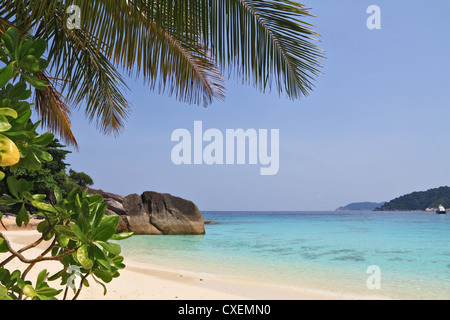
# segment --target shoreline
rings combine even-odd
[[[203,274],[136,261],[131,259],[123,251],[125,269],[121,270],[119,277],[106,284],[107,294],[103,296],[103,287],[90,279],[90,286],[82,289],[79,300],[326,300],[381,299],[378,297],[361,297],[339,294],[312,289],[262,283],[257,283],[240,279],[226,278],[208,274]],[[19,248],[38,238],[41,233],[28,231],[3,231],[15,249]],[[39,271],[46,268],[51,274],[61,269],[59,262],[51,261],[42,262],[31,271],[27,278],[34,282]],[[21,268],[23,265],[17,258],[6,265],[11,269]],[[34,248],[24,252],[25,257],[34,257],[41,250]],[[6,257],[9,253],[0,253],[0,261]],[[45,244],[41,244],[40,248],[45,248]]]

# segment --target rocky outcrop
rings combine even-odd
[[[88,194],[101,194],[108,205],[106,214],[117,214],[121,218],[118,231],[122,232],[127,231],[131,231],[137,234],[147,234],[151,235],[164,234],[205,234],[204,220],[197,206],[191,201],[176,197],[166,193],[159,193],[151,191],[146,191],[142,195],[132,194],[125,197],[95,189],[89,189]]]
[[[109,213],[110,214],[114,213],[120,215],[124,215],[126,214],[124,210],[123,209],[122,203],[124,198],[123,196],[112,193],[106,192],[102,190],[90,189],[88,189],[88,193],[89,195],[94,194],[99,194],[103,196],[103,200],[108,203],[107,214]]]
[[[124,198],[123,207],[127,215],[130,230],[138,234],[204,234],[205,230],[204,225],[204,221],[198,208],[192,201],[187,200],[167,194],[163,194],[155,192],[148,191],[140,195],[132,194]]]

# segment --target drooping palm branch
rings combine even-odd
[[[70,128],[70,110],[66,104],[76,105],[85,104],[87,117],[96,123],[101,130],[108,133],[120,132],[131,107],[123,95],[126,85],[118,69],[122,69],[130,75],[141,76],[150,88],[175,95],[180,101],[207,105],[224,96],[225,83],[223,72],[231,70],[245,82],[253,84],[263,91],[275,86],[276,90],[292,98],[298,98],[306,94],[313,88],[313,81],[319,73],[322,52],[315,44],[318,35],[304,19],[311,17],[310,12],[297,2],[286,0],[83,0],[73,1],[51,0],[4,0],[0,6],[0,33],[13,26],[38,38],[49,40],[48,56],[50,63],[50,75],[43,74],[53,85],[46,91],[36,93],[36,106],[46,125],[61,136],[68,144],[77,145]],[[81,29],[68,29],[66,25],[68,16],[67,9],[73,3],[81,9]]]

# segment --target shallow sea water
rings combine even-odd
[[[248,212],[204,211],[201,215],[214,224],[206,224],[206,235],[150,236],[135,236],[120,242],[124,255],[136,260],[188,271],[276,284],[286,286],[308,288],[353,297],[407,299],[450,299],[450,214],[442,215],[426,212],[381,212],[363,211],[297,212]]]

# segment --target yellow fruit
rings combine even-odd
[[[14,142],[7,137],[3,135],[0,134],[0,166],[11,166],[19,162],[20,158],[20,154],[18,149]]]

